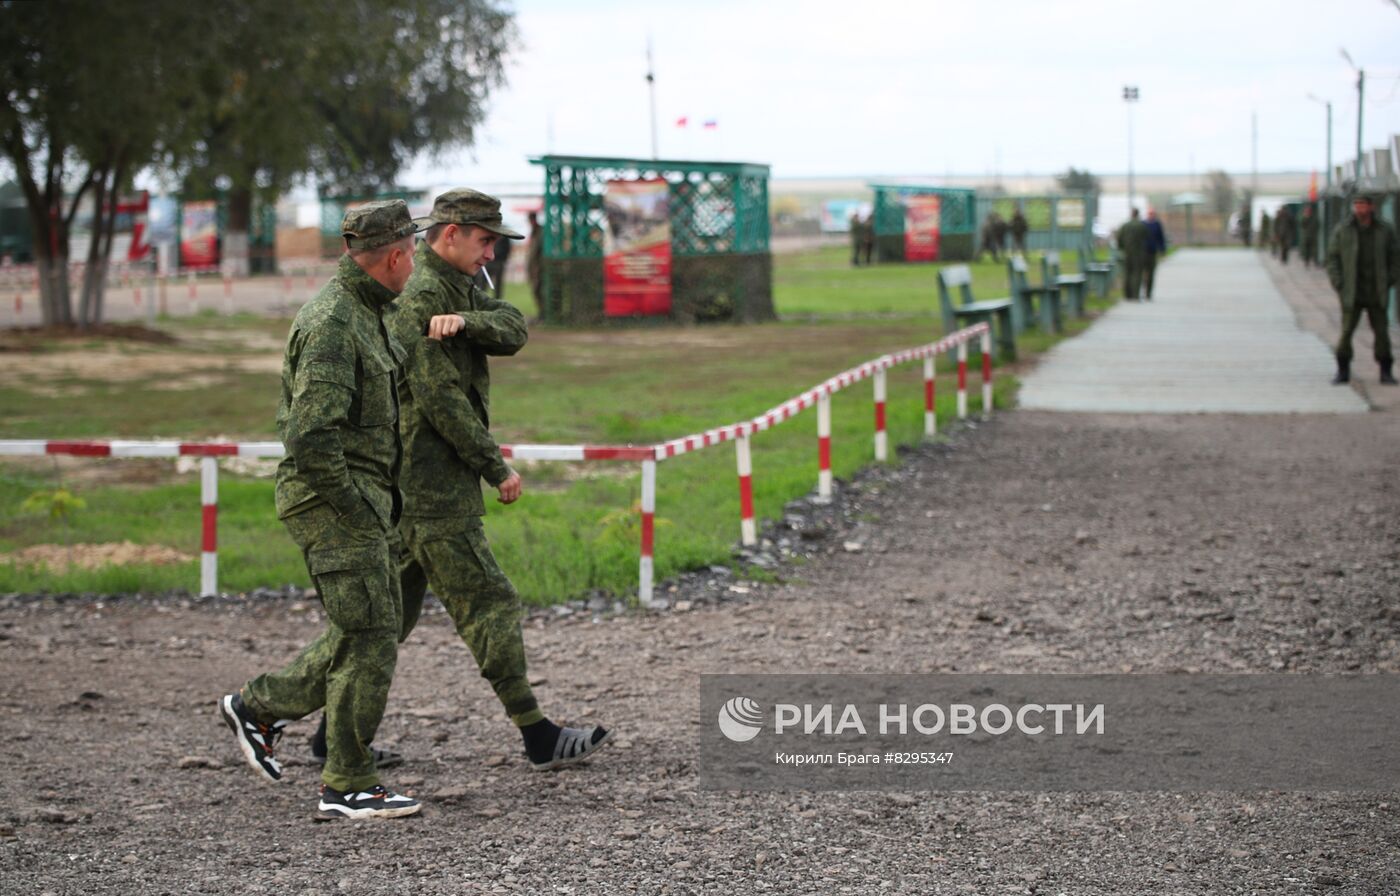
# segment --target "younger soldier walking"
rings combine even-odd
[[[407,353],[402,381],[404,462],[400,481],[406,498],[401,532],[406,550],[401,571],[407,620],[415,619],[428,585],[441,600],[512,722],[519,728],[531,766],[550,770],[582,759],[608,742],[611,734],[597,725],[582,729],[557,726],[542,714],[528,681],[518,594],[491,553],[482,524],[484,509],[481,480],[497,490],[500,503],[511,504],[522,494],[521,477],[506,464],[490,430],[490,375],[487,357],[513,355],[527,342],[527,328],[520,311],[477,287],[472,278],[493,257],[497,239],[523,239],[522,235],[503,225],[499,200],[474,190],[457,188],[436,198],[430,217],[432,224],[417,252],[416,269],[390,317],[390,328]]]
[[[1137,208],[1132,208],[1129,220],[1119,228],[1116,239],[1117,245],[1123,256],[1123,286],[1124,298],[1130,301],[1138,301],[1146,265],[1148,260],[1150,232],[1147,226],[1141,219]]]
[[[301,550],[327,616],[327,629],[282,670],[261,675],[220,700],[220,710],[248,763],[267,780],[279,781],[283,772],[273,752],[285,724],[324,707],[329,729],[317,818],[407,817],[420,811],[420,802],[382,787],[370,746],[382,717],[394,673],[403,612],[397,567],[390,555],[391,536],[403,505],[396,484],[401,458],[395,373],[404,353],[383,322],[385,308],[404,287],[413,271],[413,235],[425,225],[411,219],[406,203],[396,200],[368,204],[348,211],[341,226],[347,249],[332,280],[298,313],[286,342],[277,425],[286,453],[277,471],[276,512]]]
[[[1341,302],[1342,329],[1336,351],[1338,369],[1333,384],[1350,382],[1350,364],[1353,356],[1352,339],[1363,315],[1369,320],[1374,340],[1374,356],[1380,368],[1380,384],[1394,385],[1392,348],[1388,330],[1387,303],[1389,290],[1400,283],[1400,249],[1394,229],[1375,217],[1373,197],[1359,193],[1353,200],[1353,213],[1335,229],[1329,243],[1326,263],[1329,279]]]

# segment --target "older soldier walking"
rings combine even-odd
[[[382,787],[370,746],[383,714],[395,668],[403,613],[397,569],[389,550],[403,502],[396,486],[401,458],[395,374],[404,352],[385,326],[384,309],[405,286],[413,270],[413,235],[427,223],[412,220],[403,200],[369,203],[348,212],[341,227],[347,250],[333,279],[297,314],[286,343],[277,426],[287,452],[277,471],[276,506],[279,517],[301,550],[327,616],[327,629],[282,670],[260,675],[220,701],[220,710],[248,763],[267,780],[280,781],[283,772],[273,753],[286,723],[325,707],[328,725],[327,749],[317,819],[409,816],[421,810],[420,802]]]
[[[1274,223],[1274,237],[1277,248],[1276,254],[1282,264],[1287,264],[1289,256],[1297,237],[1296,223],[1292,211],[1285,205],[1279,209],[1276,215]]]
[[[527,341],[526,323],[519,311],[476,287],[472,277],[493,258],[496,240],[524,238],[502,224],[499,200],[474,190],[460,188],[440,195],[434,203],[426,243],[419,247],[413,276],[389,319],[391,330],[408,352],[402,380],[404,463],[401,479],[406,509],[401,530],[406,551],[401,570],[407,628],[416,617],[427,586],[439,597],[510,719],[520,730],[531,766],[549,770],[577,762],[604,745],[611,736],[603,727],[562,728],[545,717],[528,682],[518,594],[491,553],[481,522],[485,511],[481,480],[497,490],[500,503],[511,504],[522,495],[522,478],[506,464],[489,430],[490,380],[488,357],[514,355]]]
[[[1387,325],[1387,293],[1400,282],[1400,249],[1394,229],[1374,216],[1374,199],[1368,194],[1358,194],[1353,198],[1352,215],[1334,230],[1329,244],[1326,264],[1330,283],[1338,293],[1342,312],[1342,328],[1336,351],[1338,369],[1333,384],[1350,382],[1350,364],[1353,356],[1352,337],[1363,315],[1369,320],[1374,339],[1374,356],[1380,368],[1380,384],[1394,385],[1392,348]]]
[[[1130,219],[1119,228],[1116,239],[1118,247],[1123,256],[1124,281],[1123,288],[1125,300],[1138,301],[1149,252],[1150,233],[1148,227],[1141,219],[1137,208],[1132,208]]]

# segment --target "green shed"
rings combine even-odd
[[[882,261],[971,260],[974,256],[977,218],[975,190],[970,189],[909,185],[873,184],[869,187],[874,193],[874,218],[877,258]]]
[[[680,322],[711,321],[758,321],[774,319],[768,200],[769,166],[760,164],[544,155],[530,160],[545,169],[540,314],[545,321],[577,325],[645,315]],[[652,296],[665,292],[660,302],[644,297],[633,303],[616,301],[619,278],[638,268],[615,260],[628,251],[650,262]]]

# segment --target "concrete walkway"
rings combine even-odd
[[[1158,268],[1154,301],[1118,303],[1082,335],[1058,344],[1023,379],[1019,406],[1030,409],[1084,412],[1160,413],[1351,413],[1368,411],[1368,405],[1353,389],[1329,385],[1335,366],[1330,349],[1317,335],[1302,328],[1294,312],[1265,269],[1258,253],[1248,249],[1179,250]]]

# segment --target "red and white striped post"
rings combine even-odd
[[[737,468],[740,494],[741,524],[741,543],[745,546],[755,546],[757,542],[752,485],[752,469],[749,435],[740,435],[735,439]]]
[[[656,491],[656,459],[647,459],[642,461],[641,504],[641,538],[639,568],[639,602],[644,607],[653,607],[654,549],[654,522]]]
[[[873,381],[875,426],[874,439],[874,450],[875,460],[882,462],[887,460],[888,454],[888,439],[886,427],[886,413],[887,393],[886,370],[882,365],[874,371]]]
[[[982,358],[982,413],[983,419],[989,419],[991,414],[993,402],[991,338],[990,330],[982,332],[980,339]]]
[[[201,596],[213,596],[217,594],[217,537],[218,487],[217,482],[218,470],[217,459],[211,455],[201,458],[202,543],[201,566]]]
[[[188,297],[192,304],[197,303],[198,296],[197,289],[197,279],[194,271],[190,270],[187,275]]]
[[[819,466],[817,504],[830,502],[832,495],[831,450],[831,393],[825,386],[818,396],[817,407],[818,456]]]
[[[138,279],[133,288],[133,304],[138,310],[142,305],[142,288]]]
[[[931,354],[924,358],[923,369],[925,409],[924,419],[926,436],[931,437],[935,436],[937,427],[935,401],[935,356]]]
[[[957,372],[958,376],[957,393],[957,414],[959,419],[965,419],[967,415],[967,348],[966,341],[960,341],[957,346]]]

